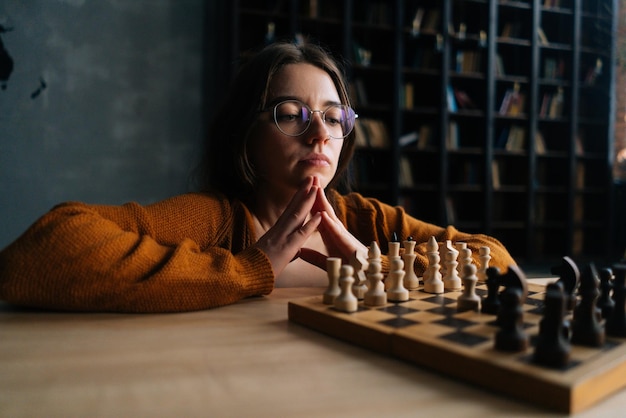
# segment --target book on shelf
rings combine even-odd
[[[524,109],[525,101],[525,94],[520,91],[520,87],[519,83],[515,83],[513,89],[508,89],[505,93],[499,111],[500,115],[517,116],[523,113]]]
[[[544,0],[544,7],[560,7],[561,1],[562,0]]]
[[[494,160],[492,160],[492,186],[494,190],[499,190],[501,187],[500,164],[500,161]]]
[[[411,187],[414,185],[412,172],[411,163],[408,157],[402,154],[399,161],[399,179],[398,179],[400,187]]]
[[[586,169],[585,164],[581,162],[577,162],[576,165],[575,182],[577,183],[575,184],[577,189],[582,189],[584,188],[586,184],[585,179],[586,173]]]
[[[542,155],[546,153],[546,149],[545,140],[541,131],[537,130],[536,132],[535,139],[535,152],[540,155]]]
[[[445,200],[445,210],[446,224],[449,225],[454,225],[456,222],[456,213],[454,201],[452,197],[448,196]]]
[[[496,54],[494,63],[495,67],[495,75],[498,76],[505,76],[506,74],[503,60],[501,55],[500,54]]]
[[[419,6],[416,12],[412,21],[411,32],[412,36],[417,37],[420,33],[421,27],[425,12],[425,9]]]
[[[537,30],[538,39],[541,44],[544,45],[548,45],[549,43],[549,41],[545,33],[541,27],[540,26]]]
[[[414,83],[408,82],[403,85],[402,93],[400,96],[402,101],[401,106],[409,110],[414,108]]]
[[[454,150],[459,148],[459,129],[458,125],[456,121],[449,121],[448,126],[448,130],[446,140],[446,145],[448,150]]]
[[[458,50],[456,53],[456,72],[463,73],[475,73],[480,72],[480,69],[482,57],[481,51],[467,50]]]
[[[519,38],[521,31],[521,22],[505,22],[501,33],[501,37],[504,38]]]
[[[398,144],[402,147],[406,147],[410,145],[418,142],[419,137],[419,133],[417,131],[413,131],[406,134],[401,135],[398,140]]]
[[[432,133],[432,126],[429,124],[423,124],[419,130],[418,137],[417,148],[422,150],[427,148],[431,145]]]
[[[355,63],[360,65],[367,66],[371,65],[372,55],[372,51],[368,49],[363,47],[359,44],[357,42],[353,42],[353,52]]]
[[[595,65],[589,68],[587,71],[585,78],[585,84],[588,85],[594,85],[597,79],[602,73],[603,61],[599,58],[597,58]]]
[[[565,63],[563,59],[558,59],[551,57],[547,57],[544,61],[543,73],[543,77],[547,79],[554,80],[558,80],[563,78],[565,69]]]
[[[562,88],[558,88],[556,95],[550,97],[548,112],[547,116],[550,118],[557,118],[561,117],[563,113],[564,99],[564,94]]]
[[[365,85],[362,79],[358,78],[350,82],[348,88],[349,86],[349,91],[352,103],[353,106],[364,105],[368,105],[368,98],[366,90]]]
[[[355,126],[356,134],[356,142],[358,146],[374,148],[388,148],[390,143],[387,129],[383,121],[378,119],[359,118]]]
[[[510,151],[524,151],[526,133],[526,129],[523,127],[515,125],[512,125],[509,130],[505,146],[505,150]]]
[[[462,22],[459,25],[459,29],[457,35],[459,39],[464,40],[466,37],[467,31],[467,27],[466,23]]]
[[[583,147],[584,137],[584,133],[581,129],[575,136],[575,145],[574,143],[575,149],[575,155],[580,156],[584,155],[585,154],[584,145]]]
[[[433,8],[428,10],[425,17],[423,30],[430,32],[435,32],[439,29],[440,25],[440,9]]]
[[[455,97],[454,90],[452,86],[448,85],[446,90],[447,96],[446,95],[448,111],[453,112],[459,111],[458,110],[458,108],[457,103]]]
[[[457,105],[458,109],[476,109],[477,107],[469,95],[464,91],[454,88],[454,95]]]

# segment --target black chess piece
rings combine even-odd
[[[610,315],[615,307],[615,303],[612,298],[611,294],[613,287],[613,272],[611,268],[605,267],[600,270],[600,296],[597,303],[597,307],[600,309],[602,318],[607,319]]]
[[[501,285],[500,274],[500,270],[496,267],[490,267],[486,270],[487,280],[486,278],[487,293],[486,297],[481,301],[481,312],[483,313],[495,315],[498,313],[500,306],[500,301],[498,292]]]
[[[567,298],[560,283],[552,283],[547,286],[544,301],[544,315],[539,324],[539,331],[537,343],[533,356],[533,362],[545,366],[555,368],[563,368],[568,364],[570,357],[571,347],[563,331],[565,315],[565,307]]]
[[[579,289],[580,301],[574,311],[574,315],[572,323],[572,336],[571,340],[572,344],[576,344],[594,347],[600,347],[604,344],[605,338],[605,331],[603,326],[599,321],[599,313],[596,306],[596,303],[599,296],[599,280],[597,271],[594,264],[590,263],[585,266],[581,275],[580,285]]]
[[[577,301],[576,294],[576,290],[580,281],[580,272],[576,264],[571,258],[566,256],[561,259],[561,265],[552,267],[550,273],[559,276],[558,282],[562,284],[566,301],[566,310],[570,312],[574,310]]]
[[[523,325],[522,290],[516,287],[507,287],[500,295],[501,301],[501,305],[497,320],[500,330],[496,332],[495,339],[495,349],[501,351],[517,352],[527,349],[529,342],[528,335],[524,332]]]
[[[626,337],[626,311],[625,307],[626,293],[626,264],[618,264],[613,266],[614,279],[613,288],[613,300],[615,304],[613,311],[607,319],[605,327],[607,335],[617,337]]]

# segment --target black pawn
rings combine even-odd
[[[485,298],[481,301],[481,312],[494,315],[498,314],[500,308],[499,289],[501,285],[500,270],[496,267],[489,267],[486,272],[487,277],[486,282],[487,290],[488,292]]]
[[[611,268],[606,267],[600,270],[600,297],[598,300],[597,305],[601,312],[602,318],[607,319],[613,311],[615,304],[611,296],[611,292],[613,288],[613,273]]]
[[[555,368],[564,368],[569,362],[571,347],[563,332],[566,302],[567,299],[560,284],[552,283],[547,286],[544,302],[544,315],[539,325],[539,331],[537,344],[533,356],[533,362],[545,366]]]
[[[618,337],[626,337],[626,311],[625,307],[626,291],[626,264],[613,265],[614,278],[613,289],[613,300],[615,304],[614,309],[606,321],[606,333],[611,336]]]
[[[562,285],[564,291],[564,295],[566,299],[566,309],[569,313],[575,308],[577,300],[576,295],[576,290],[579,284],[580,278],[580,272],[575,262],[571,258],[566,256],[561,259],[561,265],[552,267],[551,269],[551,273],[559,276],[558,282]]]
[[[579,294],[581,299],[574,311],[574,315],[572,325],[572,335],[571,340],[572,344],[576,344],[594,347],[599,347],[603,345],[605,340],[605,332],[603,327],[599,321],[599,313],[597,309],[596,304],[599,294],[599,281],[597,272],[594,263],[586,265],[581,275]]]
[[[522,289],[510,287],[505,289],[500,295],[501,301],[501,306],[497,320],[500,329],[495,336],[495,349],[501,351],[517,352],[525,350],[529,344],[529,340],[528,336],[523,329]]]

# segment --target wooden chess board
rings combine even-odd
[[[358,311],[353,313],[340,312],[330,305],[323,304],[322,295],[289,301],[288,314],[291,321],[351,343],[491,389],[539,406],[567,413],[574,413],[584,409],[626,386],[626,339],[608,337],[603,348],[590,348],[573,345],[569,363],[564,369],[554,369],[533,364],[532,357],[542,311],[545,287],[537,284],[529,284],[528,296],[524,304],[524,327],[532,342],[526,351],[513,354],[494,350],[494,335],[498,328],[495,324],[496,316],[472,311],[457,313],[456,299],[462,292],[449,292],[438,295],[426,293],[421,290],[411,291],[409,301],[389,304],[381,307],[366,307],[360,301]],[[487,293],[485,284],[477,286],[476,293],[483,296]]]

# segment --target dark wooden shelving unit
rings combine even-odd
[[[345,61],[361,132],[368,141],[357,150],[353,168],[357,191],[404,207],[415,217],[438,224],[453,224],[462,231],[487,233],[500,239],[518,260],[530,262],[551,261],[566,255],[581,259],[607,260],[614,256],[611,246],[612,230],[611,154],[614,130],[615,90],[614,72],[617,0],[455,0],[447,1],[425,0],[240,0],[232,2],[232,56],[227,58],[234,62],[241,52],[276,39],[295,39],[300,36],[325,45]],[[413,136],[418,138],[406,145],[402,142]]]

